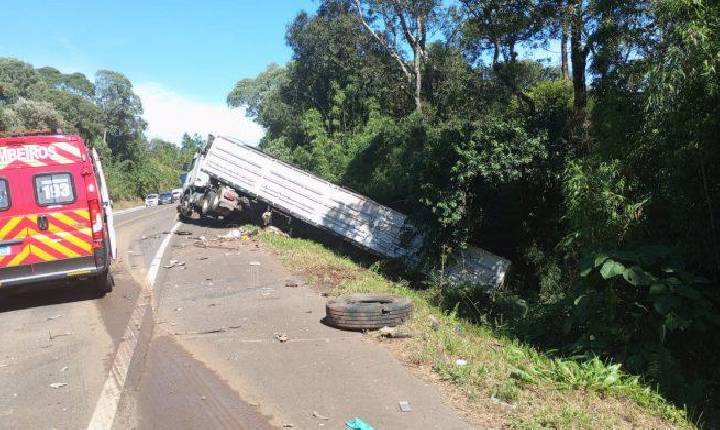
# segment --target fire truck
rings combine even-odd
[[[90,280],[101,295],[110,292],[114,284],[109,268],[117,251],[111,204],[100,160],[94,150],[88,150],[81,136],[32,131],[33,132],[0,135],[0,289],[38,284],[47,286],[50,282],[74,285],[83,280]]]

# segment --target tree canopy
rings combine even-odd
[[[398,1],[322,0],[314,14],[300,12],[287,27],[286,40],[294,55],[286,66],[272,65],[255,79],[241,80],[227,97],[230,105],[248,105],[248,113],[268,131],[260,145],[265,151],[363,193],[404,212],[429,233],[427,264],[439,266],[444,254],[472,243],[512,259],[516,268],[507,286],[488,302],[486,293],[467,291],[471,298],[444,289],[446,305],[479,320],[501,313],[522,338],[570,354],[598,354],[622,362],[629,369],[655,381],[680,404],[693,405],[707,420],[717,420],[720,374],[701,360],[720,347],[720,208],[720,161],[718,140],[720,8],[713,2],[686,0],[480,0],[409,2]],[[551,62],[527,58],[540,58],[559,43],[560,51]],[[520,301],[526,313],[512,314]]]

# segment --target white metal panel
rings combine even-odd
[[[424,240],[424,236],[408,223],[406,216],[366,197],[350,191],[267,155],[254,148],[230,137],[217,137],[207,151],[201,167],[202,171],[248,195],[259,199],[274,207],[317,227],[329,230],[374,253],[389,258],[403,258],[415,260]],[[456,283],[468,282],[494,287],[502,285],[511,262],[478,248],[470,248],[457,258],[456,264],[447,270],[448,279]]]
[[[211,176],[228,183],[242,192],[260,199],[277,208],[318,227],[328,229],[366,249],[389,258],[410,257],[421,247],[422,237],[410,226],[406,224],[406,216],[356,193],[352,192],[264,154],[258,150],[232,138],[217,137],[207,152],[202,169]]]
[[[117,238],[114,226],[114,221],[113,212],[108,189],[104,174],[102,164],[94,147],[91,152],[95,167],[97,171],[100,181],[99,185],[102,205],[105,213],[111,256],[114,260],[117,256]]]

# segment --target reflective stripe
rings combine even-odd
[[[23,247],[22,251],[16,255],[8,262],[7,267],[14,267],[20,265],[30,254],[30,248],[27,244],[25,247]]]
[[[0,230],[0,240],[6,239],[6,235],[16,227],[24,218],[25,217],[12,217]]]
[[[57,242],[45,235],[41,234],[33,230],[28,231],[32,237],[40,242],[45,245],[61,253],[68,257],[78,257],[81,256],[74,251]]]

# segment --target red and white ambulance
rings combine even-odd
[[[110,201],[100,161],[94,150],[89,151],[80,136],[56,134],[29,134],[0,136],[0,289],[49,281],[58,281],[91,279],[101,294],[112,290],[113,282],[109,267],[116,253],[116,244]]]

